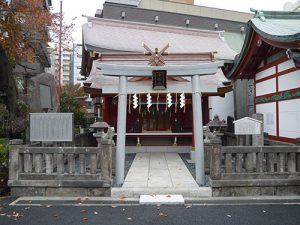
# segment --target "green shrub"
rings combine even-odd
[[[9,147],[7,139],[0,139],[0,167],[7,167],[8,163],[9,151]]]
[[[0,138],[2,137],[6,137],[8,136],[9,126],[9,113],[6,107],[7,106],[1,103],[0,104]]]

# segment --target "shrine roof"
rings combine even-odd
[[[114,76],[104,76],[101,70],[97,69],[99,66],[97,61],[94,61],[92,69],[89,78],[83,83],[88,84],[88,89],[101,90],[105,86],[114,86],[118,87],[119,82],[119,78]],[[200,76],[200,82],[204,85],[213,85],[219,88],[229,87],[224,84],[230,82],[224,75],[220,68],[217,73],[213,75]],[[182,84],[180,85],[190,84],[191,80],[191,77],[168,77],[168,85],[173,85]],[[135,78],[131,78],[127,81],[136,86],[142,86],[146,85],[148,86],[152,86],[152,79],[148,79],[142,76],[141,79]],[[134,66],[137,65],[145,64],[145,62],[135,62]],[[170,62],[167,64],[175,65],[180,62]],[[119,62],[113,62],[119,65],[126,62],[121,61]],[[197,62],[189,62],[188,64],[194,64]]]
[[[98,52],[109,51],[134,52],[141,53],[145,52],[142,43],[144,42],[152,48],[163,48],[167,43],[171,43],[171,47],[167,50],[171,53],[180,53],[211,52],[218,51],[215,58],[227,61],[232,61],[237,53],[229,47],[227,43],[224,40],[222,32],[202,30],[159,25],[124,21],[108,19],[89,17],[89,22],[83,25],[83,38],[84,46],[86,51],[94,51]]]
[[[250,20],[250,24],[256,32],[265,38],[274,41],[280,41],[291,42],[300,40],[300,12],[274,11],[257,11],[253,19]]]
[[[254,77],[256,70],[261,62],[267,55],[269,50],[275,47],[284,51],[288,50],[287,52],[290,58],[294,59],[296,67],[300,67],[300,16],[300,12],[295,11],[291,12],[271,11],[256,11],[255,17],[248,22],[244,44],[240,53],[234,62],[234,67],[225,75],[230,79],[250,79]]]

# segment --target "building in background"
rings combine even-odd
[[[80,83],[81,85],[82,86],[85,79],[81,76],[80,72],[81,68],[82,52],[82,44],[78,44],[74,43],[73,46],[73,48],[71,56],[71,73],[70,78],[71,76],[70,83],[71,84],[75,84]]]
[[[147,0],[106,0],[103,6],[103,10],[98,10],[95,16],[104,18],[145,23],[161,25],[166,25],[191,28],[196,29],[208,30],[225,31],[223,34],[226,41],[232,49],[238,52],[240,51],[243,43],[245,29],[247,21],[252,18],[253,14],[222,9],[194,5],[194,1],[177,0],[175,1]]]
[[[63,85],[67,85],[71,84],[71,60],[72,50],[67,49],[63,49],[62,52],[62,64],[61,71],[62,69],[61,78],[61,84]],[[47,69],[48,72],[54,74],[56,84],[58,85],[59,79],[59,72],[58,74],[59,67],[58,69],[59,61],[59,55],[56,47],[54,47],[49,49],[50,53],[51,65],[51,67]]]
[[[68,85],[72,83],[71,76],[71,60],[72,50],[69,50],[63,49],[62,54],[62,73],[61,84],[64,85]]]

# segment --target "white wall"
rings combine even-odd
[[[279,135],[283,137],[293,138],[297,138],[300,137],[300,99],[295,99],[293,100],[280,101],[279,104]]]
[[[274,65],[273,67],[271,67],[262,71],[257,73],[256,76],[256,80],[257,80],[273,75],[276,73],[276,69]]]
[[[221,121],[222,120],[224,119],[226,122],[228,116],[234,117],[234,102],[233,91],[226,94],[225,93],[225,97],[219,97],[217,96],[209,97],[209,107],[213,109],[210,110],[210,119],[213,119],[214,115],[218,115]]]
[[[279,91],[289,90],[290,89],[299,88],[300,86],[300,70],[296,70],[296,71],[280,76],[279,75],[278,81],[279,87]]]
[[[276,103],[274,102],[271,103],[261,104],[257,104],[256,107],[256,112],[264,114],[264,132],[270,133],[268,134],[276,136]]]
[[[267,94],[276,92],[276,78],[272,78],[274,79],[267,80],[256,84],[256,96],[259,96]]]
[[[286,61],[282,63],[278,64],[278,72],[279,72],[295,67],[295,65],[293,61],[294,60],[290,60]]]

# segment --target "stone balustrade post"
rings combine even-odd
[[[9,180],[18,180],[19,168],[20,164],[19,166],[19,151],[20,145],[10,145],[9,156]]]
[[[299,172],[300,172],[300,153],[297,153],[296,156],[296,171]],[[296,138],[296,145],[299,146],[300,149],[300,137],[298,138]]]
[[[221,178],[221,167],[222,163],[221,144],[221,140],[219,137],[215,137],[215,138],[211,140],[211,151],[210,170],[210,178],[213,180],[220,180]]]
[[[101,154],[100,158],[101,172],[102,178],[105,180],[111,180],[112,178],[112,150],[113,140],[111,139],[102,139],[101,142]]]

